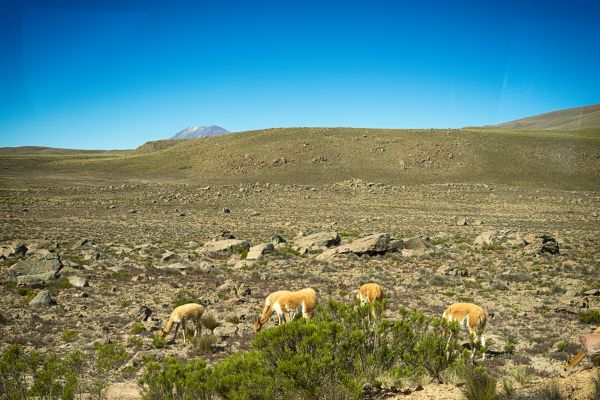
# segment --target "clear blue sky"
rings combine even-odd
[[[167,138],[187,126],[216,124],[233,131],[289,126],[421,127],[457,127],[497,123],[538,113],[600,102],[600,2],[594,1],[386,1],[229,1],[225,0],[195,1],[5,0],[0,2],[0,146],[37,145],[76,148],[133,148],[149,140]]]

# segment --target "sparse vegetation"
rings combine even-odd
[[[590,324],[600,324],[600,311],[596,310],[588,310],[584,311],[580,311],[578,317],[580,322]]]
[[[214,329],[220,326],[221,325],[219,321],[217,319],[214,314],[210,313],[205,313],[201,318],[201,323],[203,327],[211,331],[211,335],[213,333]]]

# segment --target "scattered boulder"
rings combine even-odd
[[[469,225],[469,222],[467,218],[462,217],[460,218],[456,218],[455,221],[455,225],[460,226],[465,226]]]
[[[228,239],[222,240],[217,240],[206,243],[202,249],[205,252],[211,253],[218,252],[242,250],[248,250],[250,246],[250,242],[246,240]]]
[[[71,285],[72,286],[78,288],[88,287],[89,286],[89,282],[88,281],[85,277],[74,275],[68,277],[68,280]]]
[[[176,256],[176,254],[168,250],[167,250],[162,254],[161,259],[161,261],[165,262],[168,261],[173,260]]]
[[[274,234],[271,239],[271,243],[276,246],[282,244],[286,243],[286,241],[282,236],[278,234]]]
[[[272,243],[262,243],[264,244],[259,244],[250,248],[247,255],[246,259],[249,260],[258,260],[264,258],[264,255],[271,253],[274,251],[274,247]]]
[[[539,254],[560,254],[559,245],[556,239],[548,235],[527,235],[523,238],[526,243],[524,250],[525,253],[530,255]]]
[[[352,243],[334,248],[328,249],[315,258],[322,260],[332,259],[339,255],[352,253],[358,255],[368,254],[369,255],[386,253],[390,248],[390,243],[391,243],[389,234],[380,234],[382,233],[370,235],[362,238],[355,239]]]
[[[238,335],[238,325],[225,321],[220,324],[220,326],[216,327],[213,331],[214,335],[222,340],[226,340]]]
[[[146,321],[149,319],[153,312],[153,310],[149,307],[145,305],[141,305],[139,309],[137,315],[141,321]]]
[[[500,243],[501,239],[501,238],[497,231],[490,230],[482,233],[476,237],[473,244],[480,247],[483,246],[488,246]]]
[[[434,245],[429,242],[429,238],[412,237],[407,239],[403,240],[404,247],[401,253],[403,257],[411,257],[413,256],[431,252],[435,252],[437,249]]]
[[[51,297],[50,292],[49,290],[41,290],[29,303],[30,306],[34,306],[39,305],[47,306],[56,304],[56,301]]]
[[[413,238],[404,239],[403,241],[404,245],[404,249],[409,250],[423,250],[434,249],[435,247],[429,242],[429,238],[411,237]]]
[[[27,253],[28,249],[24,244],[20,243],[17,244],[8,246],[4,246],[0,247],[0,257],[6,258],[23,256]]]
[[[301,254],[314,253],[318,253],[332,247],[340,244],[341,240],[337,232],[322,232],[299,237],[294,241],[293,249],[297,251]]]
[[[55,280],[58,276],[56,272],[52,271],[48,271],[39,274],[23,275],[17,277],[16,280],[17,286],[24,286],[38,288],[42,288],[46,286],[49,281]]]
[[[155,266],[156,269],[165,270],[177,271],[183,275],[186,275],[188,270],[193,268],[192,265],[180,262],[176,262],[178,263],[166,264],[168,265]]]
[[[221,293],[236,297],[246,296],[251,295],[252,291],[250,287],[243,283],[237,284],[232,279],[227,279],[221,286],[216,289]]]
[[[28,259],[16,263],[7,269],[7,272],[9,276],[14,278],[18,276],[27,275],[35,275],[49,272],[53,272],[56,276],[63,267],[63,264],[57,254],[51,253],[44,257],[38,256],[34,256]]]

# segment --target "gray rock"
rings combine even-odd
[[[47,271],[48,272],[38,273],[40,274],[21,275],[16,278],[17,286],[24,286],[37,288],[41,288],[46,286],[49,281],[55,280],[58,276],[56,272],[52,271]]]
[[[413,238],[408,238],[403,240],[404,245],[404,249],[409,250],[423,250],[434,249],[435,247],[429,242],[428,238],[424,239],[419,237],[411,237]]]
[[[52,305],[56,304],[56,301],[51,297],[50,292],[49,290],[41,290],[29,303],[30,306],[43,305],[45,306]]]
[[[34,256],[28,259],[16,263],[7,269],[7,272],[10,277],[15,277],[23,275],[35,275],[52,271],[56,274],[62,269],[63,265],[58,255],[53,253],[51,253],[44,257]]]
[[[286,243],[286,241],[282,236],[278,234],[274,234],[271,239],[271,243],[274,245],[278,245],[281,244]]]
[[[355,239],[352,243],[327,250],[316,257],[316,259],[325,260],[334,258],[339,255],[352,253],[360,256],[364,254],[372,255],[375,254],[381,254],[387,252],[390,248],[390,238],[389,234],[380,234],[382,233],[370,235],[362,238]]]
[[[600,296],[600,289],[590,289],[592,290],[588,290],[583,293],[584,295],[593,296]]]
[[[527,235],[523,238],[526,243],[524,250],[523,250],[525,254],[560,254],[559,245],[556,239],[548,235]]]
[[[90,285],[89,284],[88,280],[84,277],[83,277],[75,275],[68,277],[68,280],[71,285],[72,286],[78,288],[88,287]]]
[[[318,253],[325,250],[330,247],[339,245],[341,241],[337,232],[321,232],[306,236],[298,237],[294,242],[293,249],[303,254],[310,253]]]
[[[235,324],[225,321],[221,325],[214,329],[213,334],[222,340],[226,340],[235,336],[237,336],[238,332],[238,328]]]
[[[496,244],[500,242],[501,241],[501,237],[499,235],[497,231],[496,231],[490,230],[492,231],[487,231],[482,233],[475,238],[474,243],[475,246],[483,246]]]
[[[274,247],[272,243],[263,243],[252,247],[249,250],[246,259],[249,260],[258,260],[264,258],[264,255],[271,253],[274,251]]]
[[[247,240],[229,239],[225,239],[223,240],[217,240],[206,243],[202,249],[203,251],[208,253],[228,251],[245,250],[249,250],[250,244]]]

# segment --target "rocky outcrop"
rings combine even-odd
[[[50,292],[49,290],[41,290],[29,303],[30,306],[39,306],[37,305],[47,306],[56,304],[56,301],[51,297]]]
[[[264,255],[274,252],[274,245],[271,243],[263,243],[257,245],[250,248],[246,257],[247,260],[258,260],[264,258]]]
[[[247,240],[231,239],[225,239],[223,240],[217,240],[206,243],[201,250],[202,252],[211,253],[230,251],[237,251],[249,250],[250,244]]]
[[[296,239],[292,248],[302,254],[313,253],[319,253],[333,246],[336,246],[340,244],[341,240],[337,232],[322,232],[304,236],[302,236]]]
[[[322,260],[326,260],[334,258],[340,255],[351,254],[361,255],[366,254],[370,255],[377,254],[382,254],[390,250],[391,246],[391,240],[389,234],[378,233],[354,240],[352,243],[329,249],[316,257],[316,259]]]
[[[18,286],[42,287],[49,281],[57,278],[61,269],[64,267],[58,255],[53,253],[50,253],[44,257],[36,256],[30,258],[16,263],[7,269],[7,273],[10,279],[16,280]]]
[[[556,239],[548,235],[543,234],[541,235],[531,235],[527,235],[523,238],[526,244],[524,251],[527,254],[533,255],[536,254],[547,254],[554,255],[560,253],[559,245]]]

